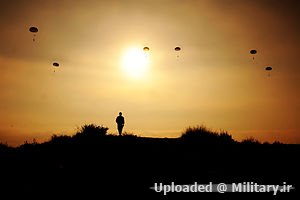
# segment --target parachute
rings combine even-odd
[[[177,52],[177,58],[179,58],[179,52],[181,51],[181,47],[177,46],[173,49]]]
[[[269,66],[264,69],[267,71],[271,71],[272,69],[273,68]]]
[[[36,33],[38,33],[38,28],[33,26],[34,27],[30,27],[29,30],[32,34],[33,32],[33,42],[35,42]]]
[[[272,67],[270,66],[269,66],[264,69],[267,71],[268,71],[268,76],[270,76],[270,71],[272,71]]]
[[[252,54],[253,56],[253,61],[255,59],[254,55],[256,54],[257,54],[257,50],[253,49],[251,51],[250,49],[250,54]]]
[[[59,63],[55,62],[53,64],[54,67],[59,67]]]
[[[53,62],[52,66],[53,64],[53,67],[57,68],[61,65],[57,62]],[[54,71],[55,73],[55,68]]]
[[[174,48],[175,51],[180,51],[181,49],[181,48],[177,46],[177,47]]]
[[[150,50],[150,48],[146,46],[143,48],[143,52],[144,51],[146,52]]]
[[[36,27],[31,27],[30,26],[29,31],[33,33],[37,33],[38,32],[38,28]]]

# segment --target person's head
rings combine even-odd
[[[122,112],[119,112],[119,115],[122,116]]]

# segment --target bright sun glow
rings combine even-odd
[[[133,78],[141,78],[144,76],[145,76],[149,63],[149,57],[147,54],[147,52],[144,52],[143,49],[135,48],[129,48],[124,54],[122,61],[122,66],[124,70],[127,74]]]

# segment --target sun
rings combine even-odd
[[[148,68],[149,62],[149,55],[141,49],[139,48],[130,48],[126,50],[122,58],[122,67],[126,74],[133,78],[141,78],[145,76]]]

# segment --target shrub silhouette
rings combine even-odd
[[[185,131],[181,136],[181,139],[185,141],[193,142],[200,143],[198,142],[207,143],[234,143],[235,141],[233,140],[231,135],[230,135],[225,131],[216,132],[209,129],[202,125],[200,126],[192,127],[188,127]]]
[[[27,140],[17,148],[21,149],[33,149],[38,146],[38,144],[34,138],[32,142],[28,142]]]
[[[9,149],[10,148],[7,143],[4,143],[0,142],[0,152],[3,151],[5,151]]]
[[[261,144],[258,140],[252,137],[248,137],[250,138],[247,138],[241,141],[242,144],[253,144],[251,145],[255,144],[258,145],[256,144]]]
[[[50,140],[49,142],[53,144],[63,144],[68,143],[71,139],[71,137],[66,135],[58,135],[60,136],[56,135],[53,135]]]
[[[274,140],[273,145],[283,145],[283,143],[279,141],[275,141]]]
[[[139,137],[139,136],[136,135],[132,133],[128,133],[126,132],[121,135],[122,136],[128,138],[135,138],[135,139]]]
[[[96,138],[105,136],[107,133],[107,131],[109,128],[103,126],[99,126],[94,124],[87,124],[89,125],[85,125],[80,128],[79,129],[77,133],[72,137],[75,139],[79,139],[79,140],[83,139],[83,140],[87,139],[88,140],[92,140]]]

